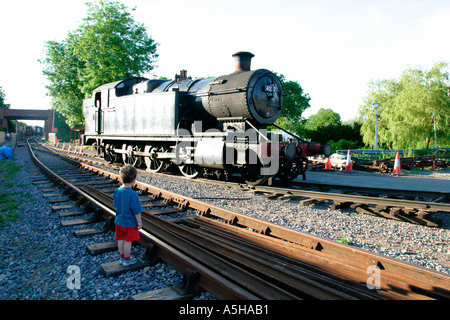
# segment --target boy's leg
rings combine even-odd
[[[131,253],[132,242],[130,241],[123,241],[123,250],[124,258],[127,260],[129,260]]]
[[[124,253],[124,242],[126,241],[122,240],[117,240],[118,242],[118,248],[120,256],[123,257]]]

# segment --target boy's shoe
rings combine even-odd
[[[123,262],[123,266],[128,266],[136,263],[137,261],[137,259],[133,258],[128,259],[130,260],[124,260]]]

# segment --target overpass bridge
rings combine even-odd
[[[45,129],[44,133],[45,135],[45,139],[48,140],[50,131],[51,132],[54,125],[55,110],[47,110],[25,109],[0,109],[0,128],[7,127],[7,120],[45,120]]]

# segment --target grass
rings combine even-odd
[[[337,238],[336,241],[347,245],[351,245],[351,244],[350,240],[346,237],[341,237],[343,238]]]
[[[9,222],[15,221],[20,217],[19,213],[18,208],[22,203],[32,201],[32,197],[30,193],[24,192],[11,191],[14,185],[14,179],[18,171],[20,171],[22,167],[19,165],[17,165],[13,159],[9,160],[0,160],[0,227],[4,226]]]

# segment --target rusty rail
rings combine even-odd
[[[158,198],[177,204],[180,208],[197,210],[197,216],[169,221],[150,215],[144,215],[144,229],[141,233],[146,240],[154,244],[156,254],[179,270],[190,268],[200,272],[199,285],[222,299],[309,299],[313,298],[320,299],[373,299],[377,298],[400,299],[450,299],[450,276],[409,263],[394,259],[278,225],[206,203],[137,181],[137,188]],[[110,215],[114,215],[109,198],[91,190],[84,193],[98,202],[102,209]],[[114,180],[118,180],[118,175],[83,163],[80,166]],[[206,238],[200,237],[200,233],[207,234]],[[373,290],[368,290],[373,281]]]
[[[306,199],[300,201],[300,205],[307,205],[318,202],[332,200],[334,203],[331,208],[336,209],[350,207],[358,212],[384,218],[396,220],[433,227],[437,227],[441,226],[442,221],[433,217],[432,214],[436,212],[450,212],[450,204],[440,202],[439,200],[427,201],[396,199],[391,197],[383,198],[379,196],[382,192],[380,189],[370,188],[358,188],[357,190],[363,193],[368,192],[377,196],[366,196],[304,190],[305,183],[292,183],[293,188],[268,186],[244,187],[239,183],[231,183],[227,182],[226,186],[237,188],[243,190],[256,192],[258,191],[287,199],[292,198],[301,197]],[[432,196],[436,196],[441,199],[449,199],[450,194],[445,192],[439,193],[421,192],[420,197]],[[415,198],[418,194],[412,192],[396,190],[384,190],[384,195],[389,194],[398,195],[400,192],[403,196],[411,193],[411,198]],[[74,159],[79,155],[74,152],[65,151],[66,157]],[[97,161],[82,159],[83,162],[100,165],[105,165]],[[339,188],[345,191],[345,186],[332,186],[332,188]],[[60,149],[50,147],[51,150],[61,152]],[[220,184],[220,181],[213,182]]]
[[[279,253],[304,262],[309,263],[321,269],[336,275],[361,283],[366,283],[371,276],[370,272],[375,270],[378,274],[379,288],[378,293],[389,298],[400,299],[415,299],[431,297],[450,298],[450,275],[438,272],[405,262],[373,253],[357,248],[278,225],[206,203],[137,181],[137,188],[166,200],[176,203],[182,207],[198,210],[199,216],[213,218],[227,223],[220,222],[222,227],[235,227],[234,232],[247,228],[253,231],[243,231],[251,235],[256,243],[264,242],[277,248]],[[113,179],[118,179],[117,175],[86,164],[80,164],[83,167]]]
[[[360,284],[343,280],[341,278],[323,271],[310,265],[275,252],[271,246],[263,246],[253,242],[239,227],[233,232],[227,232],[222,223],[215,222],[209,218],[192,216],[178,219],[175,223],[161,218],[144,211],[143,216],[144,230],[200,263],[208,265],[214,272],[251,292],[259,299],[274,299],[278,300],[297,299],[380,299],[381,297],[376,291],[372,292]],[[92,188],[85,187],[89,192],[110,208],[112,202],[112,198]],[[218,288],[213,287],[210,292],[217,292]]]

